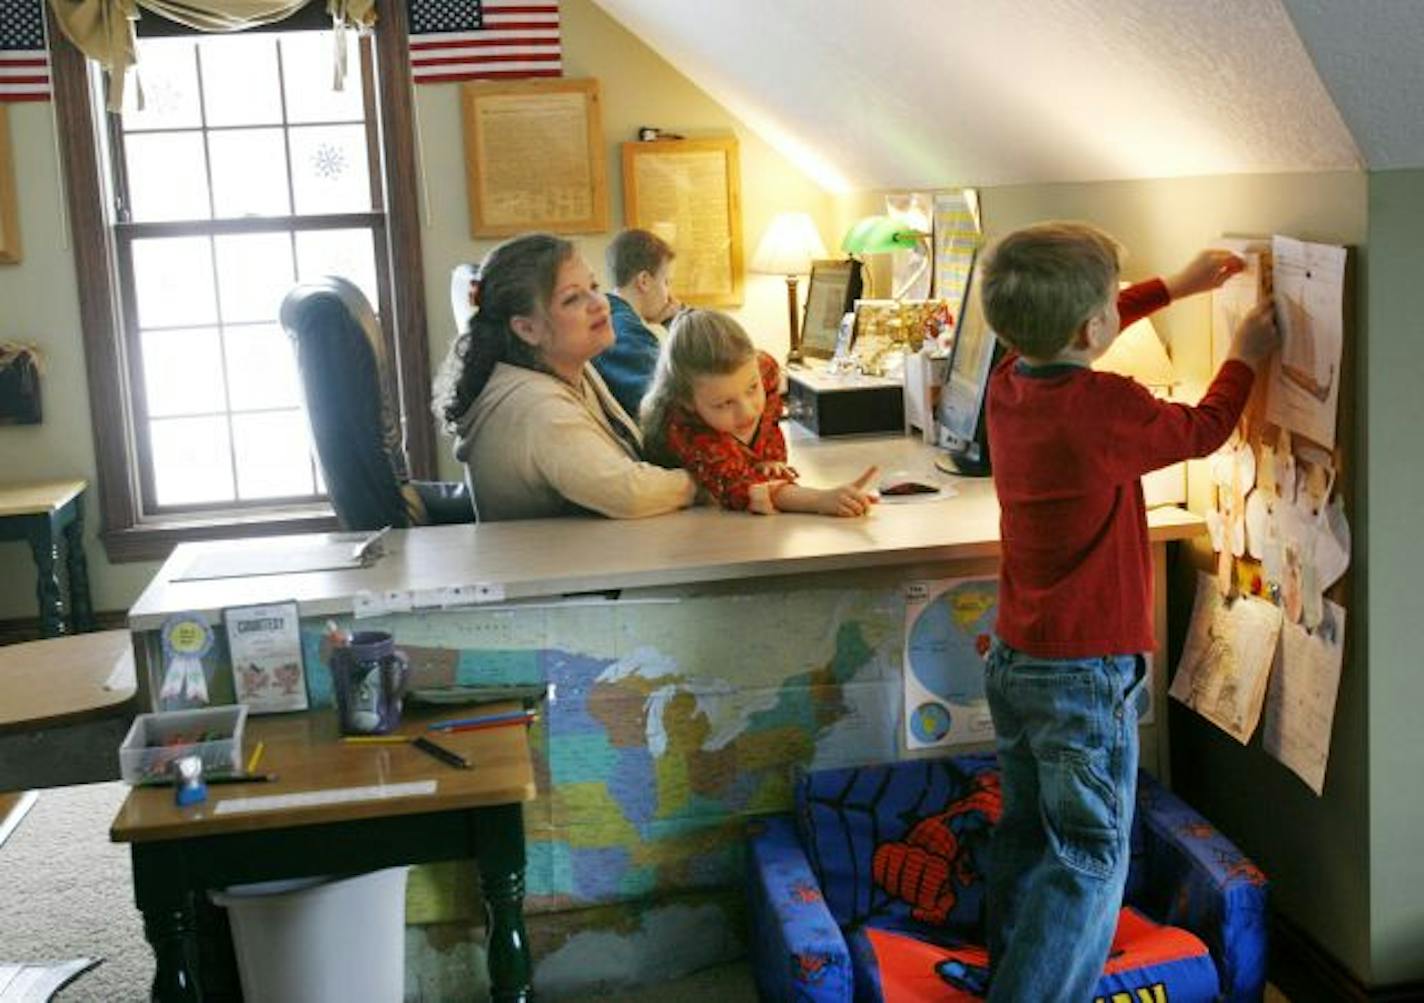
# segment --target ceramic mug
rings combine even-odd
[[[356,631],[348,644],[333,649],[330,663],[342,734],[361,735],[388,733],[398,727],[408,676],[408,662],[404,653],[396,650],[392,636],[384,631]]]

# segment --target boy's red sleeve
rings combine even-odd
[[[753,486],[771,480],[755,469],[747,453],[733,440],[719,433],[691,428],[675,417],[669,424],[667,442],[672,453],[700,486],[706,490],[722,508],[745,511],[751,504],[751,490]]]
[[[1108,468],[1123,479],[1134,479],[1148,472],[1185,459],[1205,456],[1215,451],[1229,438],[1247,403],[1255,377],[1253,370],[1243,362],[1231,359],[1223,365],[1201,401],[1195,406],[1159,400],[1132,380],[1111,374],[1097,374],[1107,401],[1108,426],[1102,443]]]
[[[1152,278],[1122,289],[1119,293],[1117,304],[1120,317],[1120,328],[1125,330],[1129,325],[1157,311],[1170,304],[1171,298],[1163,280],[1159,278]]]

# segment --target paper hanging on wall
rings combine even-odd
[[[1243,270],[1232,276],[1212,293],[1212,331],[1213,365],[1219,367],[1228,356],[1232,339],[1239,324],[1261,298],[1270,294],[1269,244],[1263,240],[1230,238],[1219,241],[1218,246],[1237,254],[1245,263]]]
[[[1227,602],[1208,575],[1199,574],[1188,637],[1170,691],[1171,697],[1190,707],[1243,744],[1249,741],[1259,722],[1269,675],[1281,629],[1281,611],[1274,604],[1246,595]]]
[[[1273,293],[1282,342],[1281,350],[1272,356],[1268,381],[1266,420],[1295,431],[1328,448],[1334,448],[1343,338],[1343,310],[1346,252],[1344,247],[1303,242],[1276,235],[1272,240]]]
[[[1325,616],[1319,629],[1312,633],[1295,624],[1283,625],[1279,654],[1266,701],[1262,743],[1266,751],[1296,773],[1317,795],[1322,795],[1341,673],[1345,625],[1345,609],[1325,599]]]

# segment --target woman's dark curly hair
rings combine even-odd
[[[512,238],[491,250],[480,266],[474,300],[476,311],[468,327],[452,345],[435,383],[433,409],[449,431],[482,392],[496,364],[501,362],[537,370],[546,369],[535,350],[510,330],[510,321],[517,316],[532,316],[546,309],[551,302],[561,265],[576,253],[573,243],[546,233],[531,233]]]

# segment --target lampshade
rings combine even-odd
[[[851,254],[882,253],[915,248],[921,239],[927,235],[913,229],[901,221],[886,215],[876,215],[862,218],[849,229],[842,240],[841,249]]]
[[[750,267],[753,272],[788,276],[809,273],[813,259],[826,257],[826,250],[813,221],[806,212],[781,212],[773,218],[756,249]]]
[[[1094,362],[1093,369],[1129,376],[1146,386],[1155,387],[1171,387],[1176,381],[1172,364],[1150,319],[1143,317],[1121,332],[1104,355]]]

